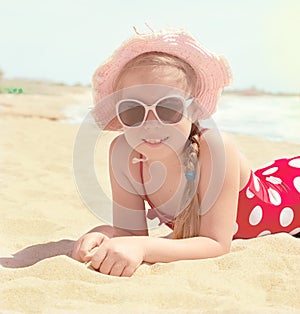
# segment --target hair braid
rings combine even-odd
[[[181,205],[182,209],[178,215],[175,219],[173,236],[176,240],[176,238],[183,238],[194,237],[199,234],[200,224],[199,206],[200,202],[197,191],[198,181],[192,177],[187,179],[187,184],[182,198]],[[192,124],[192,126],[187,145],[186,152],[183,158],[183,162],[185,170],[185,173],[194,173],[194,177],[196,177],[197,172],[200,168],[199,163],[200,143],[199,145],[200,135],[199,124],[197,122]]]

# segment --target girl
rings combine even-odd
[[[131,276],[142,262],[152,263],[216,257],[228,253],[233,239],[246,239],[283,231],[295,236],[300,231],[300,156],[279,159],[253,172],[247,160],[238,150],[232,138],[227,134],[218,132],[216,128],[204,128],[202,122],[215,113],[217,101],[223,88],[231,83],[231,72],[224,58],[216,55],[202,46],[190,35],[181,31],[153,32],[149,34],[138,34],[123,44],[108,61],[98,68],[93,77],[93,88],[95,108],[93,113],[96,121],[104,130],[122,130],[121,134],[113,140],[109,150],[110,175],[113,203],[113,226],[103,225],[96,227],[80,238],[74,245],[72,257],[81,262],[90,262],[92,267],[102,273],[117,276]],[[167,237],[149,237],[146,216],[150,219],[156,218],[173,230]],[[145,200],[151,207],[146,214]]]

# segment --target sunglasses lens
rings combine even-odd
[[[162,100],[157,104],[156,109],[157,114],[160,119],[163,123],[169,124],[173,124],[178,122],[182,119],[184,106],[183,104],[183,100],[177,97],[169,97]]]
[[[129,127],[139,126],[142,122],[144,118],[145,112],[145,108],[140,104],[134,101],[121,101],[123,102],[119,103],[118,110],[118,115],[123,124]]]

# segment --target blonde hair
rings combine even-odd
[[[161,70],[164,66],[164,74],[169,75],[188,91],[193,94],[196,92],[197,76],[193,69],[189,64],[177,57],[169,54],[158,52],[148,52],[142,54],[131,60],[122,68],[113,85],[114,91],[118,90],[126,76],[131,70],[140,66],[145,66],[150,67],[152,75],[161,74]],[[185,188],[181,202],[182,207],[174,222],[174,228],[173,237],[174,239],[194,237],[199,235],[200,225],[200,221],[199,208],[200,202],[197,190],[196,180],[187,180],[186,188]],[[188,139],[185,154],[183,159],[185,172],[197,172],[198,161],[200,150],[200,143],[199,145],[200,135],[199,126],[198,122],[194,122]]]
[[[198,183],[195,179],[186,180],[187,182],[185,190],[181,201],[181,205],[182,209],[175,219],[174,225],[173,238],[177,239],[182,238],[188,238],[198,236],[200,233],[200,216],[199,212],[200,204],[199,194],[197,192]],[[185,173],[191,172],[195,173],[195,178],[198,168],[198,164],[200,149],[200,135],[199,126],[198,122],[192,124],[191,131],[188,140],[184,158],[184,165]]]
[[[189,64],[175,56],[166,53],[158,52],[146,52],[134,58],[127,63],[121,70],[113,83],[113,90],[116,91],[119,89],[126,76],[131,70],[146,66],[150,69],[153,76],[158,75],[160,78],[162,74],[166,76],[171,76],[174,81],[175,79],[179,86],[182,86],[190,92],[195,91],[197,82],[197,77],[193,69]],[[162,67],[164,71],[162,73]]]

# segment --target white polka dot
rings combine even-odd
[[[282,180],[280,178],[272,176],[269,177],[268,178],[267,176],[266,181],[268,181],[274,184],[281,184],[282,182]]]
[[[271,188],[269,188],[268,191],[269,196],[270,200],[270,201],[272,204],[277,206],[281,204],[281,197],[279,193],[275,190]]]
[[[289,234],[294,235],[300,232],[300,228],[299,227],[294,229],[290,232],[289,233]]]
[[[253,175],[254,186],[256,191],[258,192],[260,189],[260,185],[259,180],[256,175]]]
[[[263,236],[271,234],[272,233],[268,230],[264,230],[266,231],[263,231],[256,236],[258,237]]]
[[[238,224],[235,222],[233,234],[234,235],[237,233],[238,229]]]
[[[300,193],[300,177],[295,177],[293,181],[294,186],[296,190]]]
[[[246,194],[247,198],[251,199],[252,198],[255,196],[249,189],[249,186],[246,190]]]
[[[254,207],[249,217],[249,223],[253,226],[259,224],[262,219],[263,212],[261,206],[258,205]]]
[[[294,213],[292,209],[293,208],[288,207],[284,207],[286,208],[283,208],[280,214],[280,224],[282,227],[286,227],[292,223],[294,217]]]
[[[261,174],[263,175],[269,175],[274,173],[278,171],[278,167],[273,167],[269,169],[268,169]]]
[[[295,168],[300,168],[300,158],[295,158],[297,159],[290,160],[288,164],[290,165],[288,166],[297,167]]]

